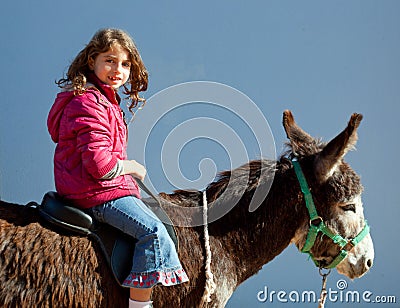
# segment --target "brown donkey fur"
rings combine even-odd
[[[305,174],[315,197],[317,209],[324,218],[335,220],[334,205],[361,193],[362,188],[358,176],[342,159],[347,149],[356,143],[354,134],[361,116],[353,116],[348,126],[335,143],[327,146],[335,149],[328,155],[331,162],[324,161],[326,170],[315,168],[316,161],[323,159],[320,154],[326,146],[302,131],[295,123],[290,112],[286,111],[284,115],[284,125],[291,143],[290,150],[277,161],[259,160],[250,162],[235,170],[223,172],[218,179],[207,187],[207,196],[210,203],[209,212],[218,211],[218,198],[225,190],[229,181],[235,185],[222,202],[239,197],[240,201],[229,213],[209,225],[210,243],[213,257],[211,265],[217,288],[208,307],[223,307],[239,284],[258,272],[262,266],[281,253],[307,224],[308,216],[294,171],[288,158],[294,153],[299,156]],[[37,211],[30,207],[0,202],[0,305],[6,307],[127,307],[128,291],[117,285],[98,247],[87,238],[53,231],[38,215]],[[205,251],[202,227],[178,227],[177,231],[180,245],[179,256],[191,282],[172,287],[155,286],[152,298],[156,307],[199,307],[205,286]],[[202,193],[197,191],[181,191],[170,194],[159,194],[165,203],[171,202],[181,207],[196,207],[202,204]],[[249,204],[256,187],[274,180],[269,192],[259,207],[253,212],[249,212]],[[313,253],[322,255],[333,244],[321,238]],[[243,183],[247,187],[241,196],[235,196]],[[323,176],[330,177],[329,181],[320,181]],[[347,229],[338,222],[337,229]],[[334,173],[331,169],[334,165],[339,166]],[[334,161],[333,156],[339,157]]]

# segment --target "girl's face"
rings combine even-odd
[[[123,48],[118,44],[114,44],[107,52],[101,53],[97,55],[95,59],[89,58],[89,68],[94,71],[95,75],[104,83],[110,86],[117,91],[118,88],[126,83],[130,75],[131,63],[129,59],[129,54],[127,50]]]

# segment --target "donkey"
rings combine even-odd
[[[356,144],[358,127],[362,118],[360,114],[353,114],[347,126],[340,134],[327,144],[315,139],[305,132],[296,124],[291,111],[284,111],[283,123],[289,142],[287,151],[277,161],[263,160],[252,161],[234,170],[222,172],[217,179],[206,188],[206,195],[209,202],[208,211],[210,216],[227,202],[236,202],[235,206],[224,216],[208,225],[209,239],[212,255],[211,266],[217,287],[208,304],[201,301],[206,282],[205,267],[206,251],[204,247],[203,227],[176,227],[180,246],[179,256],[191,282],[171,287],[155,287],[152,298],[155,307],[199,307],[203,304],[207,307],[224,307],[235,289],[250,276],[254,275],[267,263],[282,252],[292,242],[300,249],[304,246],[310,225],[304,198],[290,158],[296,156],[301,165],[312,193],[316,209],[321,218],[329,229],[347,239],[355,238],[365,226],[361,196],[363,189],[359,177],[342,158]],[[34,208],[2,202],[0,206],[0,304],[5,307],[122,307],[127,306],[128,291],[115,282],[98,246],[87,238],[52,230],[40,217]],[[337,267],[338,272],[352,279],[362,277],[373,265],[374,252],[371,238],[368,233],[355,247],[349,247],[348,255]],[[176,204],[174,215],[180,216],[179,207],[198,207],[202,205],[202,192],[180,190],[170,194],[160,193],[163,205]],[[342,249],[327,236],[317,236],[310,252],[321,267],[329,265]],[[255,210],[249,211],[249,205],[257,188],[273,180],[269,193],[263,197]]]

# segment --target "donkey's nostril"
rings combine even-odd
[[[370,259],[368,259],[366,263],[366,265],[368,268],[372,267],[372,260]]]

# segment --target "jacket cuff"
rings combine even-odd
[[[115,168],[118,162],[118,159],[115,157],[113,155],[109,163],[104,166],[98,170],[98,172],[97,177],[100,179],[104,177],[106,175],[112,170]]]
[[[123,170],[123,165],[122,160],[118,160],[116,166],[109,172],[104,176],[100,179],[103,180],[109,180],[114,179],[121,175],[121,174]]]

